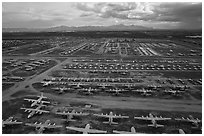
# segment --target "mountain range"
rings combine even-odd
[[[2,32],[66,32],[83,31],[129,31],[146,30],[150,30],[154,29],[150,27],[146,27],[137,25],[131,25],[117,24],[119,25],[103,26],[85,26],[73,27],[65,26],[61,26],[46,28],[2,28]]]

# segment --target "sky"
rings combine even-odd
[[[158,29],[202,29],[202,3],[192,3],[188,2],[170,3],[165,2],[161,3],[155,2],[156,3],[138,2],[117,2],[113,3],[107,2],[99,2],[95,3],[87,2],[86,3],[80,2],[75,3],[71,2],[60,2],[56,3],[48,2],[31,2],[27,3],[23,2],[2,2],[2,22],[3,28],[46,28],[64,25],[67,26],[106,26],[122,24],[127,25],[136,25]]]

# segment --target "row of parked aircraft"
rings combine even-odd
[[[90,84],[90,83],[98,85],[103,84],[107,86],[116,85],[121,85],[129,88],[131,87],[138,86],[138,83],[142,83],[144,81],[133,78],[69,78],[63,77],[65,78],[57,78],[45,79],[45,80],[41,82],[45,86],[53,84],[75,84],[77,83]],[[151,85],[153,87],[158,88],[164,86],[164,83],[166,87],[167,86],[171,87],[173,90],[173,88],[182,89],[186,89],[190,86],[185,83],[181,85],[172,83],[168,78],[167,81],[171,82],[171,84],[167,84],[167,82],[158,80],[155,80],[155,84]],[[188,79],[189,83],[191,80],[192,84],[192,85],[196,85],[195,82],[199,85],[201,84],[202,86],[202,80],[196,80]],[[178,81],[180,82],[181,80],[182,82],[184,81],[179,79]],[[156,84],[158,85],[155,85]]]
[[[74,83],[76,84],[70,83],[71,87],[64,87],[66,86],[60,87],[56,87],[50,88],[57,91],[58,91],[59,94],[65,93],[65,91],[71,91],[77,89],[84,92],[84,94],[91,95],[94,93],[92,92],[99,92],[101,88],[105,90],[105,92],[112,93],[116,94],[117,95],[123,92],[130,92],[128,91],[130,90],[117,88],[109,89],[105,87],[110,87],[110,85],[105,84],[99,85],[100,88],[93,88],[91,87],[87,88],[81,87],[81,85],[85,85],[87,84],[79,83]],[[144,96],[149,96],[156,92],[155,90],[146,89],[142,88],[142,89],[131,90],[132,92],[136,92],[139,93]],[[164,93],[169,94],[175,96],[177,96],[182,94],[186,91],[174,90],[170,89],[168,90],[164,90]],[[55,84],[55,82],[49,81],[48,82],[42,81],[44,82],[40,82],[43,83],[43,86],[46,86],[50,84]],[[71,86],[75,85],[74,86],[74,87]]]
[[[51,129],[64,127],[61,125],[57,125],[54,123],[50,123],[50,120],[46,120],[44,123],[40,122],[41,123],[36,122],[34,123],[25,123],[26,126],[35,127],[37,131],[37,133],[44,133],[42,132],[46,129]],[[107,131],[94,129],[91,128],[90,124],[87,124],[84,128],[68,126],[66,127],[67,129],[76,131],[81,132],[84,134],[93,133],[107,133]],[[148,126],[156,127],[164,127],[164,125],[157,124],[156,121],[157,120],[170,120],[171,118],[154,117],[150,112],[149,117],[133,117],[136,119],[147,120],[151,120],[153,124],[149,124]],[[108,117],[109,119],[109,121],[102,123],[114,124],[118,124],[117,122],[113,122],[113,118],[129,118],[128,116],[114,115],[111,111],[110,114],[95,114],[95,116],[102,117]],[[6,124],[7,125],[12,125],[23,124],[23,122],[18,122],[17,120],[13,120],[13,117],[9,117],[9,118],[2,122],[4,128]],[[143,134],[145,133],[140,133],[136,132],[136,131],[135,127],[131,127],[130,131],[123,131],[113,130],[113,133],[122,134],[132,134],[136,133],[139,134]],[[74,113],[74,111],[70,113],[70,116],[77,115],[84,115],[86,114],[82,114]],[[179,133],[181,134],[185,134],[185,132],[181,129],[179,129]],[[71,119],[71,120],[68,121],[76,121]]]
[[[85,78],[81,77],[83,78],[66,77],[62,77],[58,78],[57,77],[53,77],[50,79],[45,79],[47,80],[56,81],[73,82],[104,82],[117,83],[115,82],[124,83],[140,83],[144,81],[142,80],[137,79],[139,78],[133,78],[129,77],[125,78],[124,77],[112,78],[107,78],[109,77],[104,78],[100,77],[101,78]],[[169,79],[164,78],[166,79],[154,80],[159,84],[168,84],[172,86],[186,86],[189,82],[192,85],[202,85],[202,79],[190,79],[192,78],[186,79],[179,79],[175,80],[174,78],[174,80],[167,78]],[[92,70],[91,72],[93,72]]]
[[[44,133],[42,132],[46,129],[44,128],[49,129],[60,128],[64,126],[60,125],[56,125],[55,123],[50,123],[50,120],[46,120],[44,123],[40,122],[39,124],[38,122],[32,123],[25,123],[26,126],[35,127],[37,131],[37,133]],[[81,132],[84,134],[93,133],[106,133],[108,132],[103,130],[91,129],[90,123],[85,126],[85,128],[76,127],[72,127],[68,126],[66,127],[67,129],[76,131]],[[118,124],[117,122],[113,122],[113,118],[128,118],[128,116],[114,115],[113,114],[111,111],[109,115],[97,114],[95,114],[95,116],[102,117],[109,117],[109,121],[108,122],[104,122],[102,123],[107,123]],[[18,122],[17,120],[13,120],[13,117],[9,117],[9,118],[2,122],[4,128],[6,124],[7,125],[12,125],[23,124],[23,122]],[[135,133],[140,134],[144,134],[142,133],[138,133],[134,127],[131,127],[130,131],[123,131],[113,130],[113,133],[124,134],[133,134]],[[148,119],[157,120],[159,119],[155,119],[152,114],[150,117],[146,117],[145,120],[150,120]],[[181,134],[185,134],[185,132],[181,129],[179,129],[179,133]],[[156,127],[163,127],[164,125],[155,124],[158,126]],[[160,118],[159,120],[164,120],[169,119],[167,118]],[[142,117],[136,117],[139,119],[145,119]],[[73,115],[73,111],[72,113],[69,115]],[[152,125],[147,125],[150,126],[154,126]],[[78,115],[76,114],[74,113],[74,115]],[[76,120],[72,120],[70,121],[74,121]]]
[[[134,117],[134,119],[141,120],[150,120],[152,124],[147,125],[153,127],[157,128],[160,127],[164,127],[164,125],[158,124],[157,125],[157,121],[162,121],[171,120],[171,118],[167,118],[160,116],[161,117],[156,116],[152,116],[154,115],[150,113],[149,116],[143,117],[145,116],[138,117]],[[113,121],[113,119],[120,118],[120,119],[127,118],[125,119],[129,118],[129,116],[125,116],[113,114],[113,112],[108,113],[110,114],[94,114],[92,115],[98,117],[109,118],[107,119],[109,120],[102,123],[113,125],[117,125],[118,123]],[[72,117],[77,116],[86,116],[90,114],[88,113],[84,113],[80,112],[80,113],[74,111],[76,110],[72,110],[72,112],[56,112],[57,115],[62,115],[67,116],[67,121],[77,121],[72,119],[74,118]],[[183,118],[175,118],[175,120],[179,121],[183,121],[190,122],[196,127],[198,127],[200,122],[201,122],[201,120],[197,118],[195,119],[191,114],[188,119],[187,117],[186,119],[182,117]]]
[[[40,96],[36,96],[39,98],[37,99],[29,99],[25,98],[24,100],[31,102],[31,107],[37,106],[37,108],[36,109],[28,108],[20,108],[23,109],[26,111],[30,111],[30,113],[28,116],[28,118],[32,117],[34,114],[38,113],[42,114],[43,113],[49,113],[49,111],[41,110],[40,108],[45,105],[42,104],[48,104],[51,102],[42,100],[46,98],[42,92]],[[161,121],[161,120],[165,121],[167,120],[171,120],[171,118],[162,117],[154,116],[154,115],[150,113],[149,116],[143,117],[145,116],[138,116],[134,117],[134,119],[141,120],[147,120],[151,121],[151,124],[146,125],[149,127],[153,127],[157,128],[160,127],[164,127],[164,125],[158,124],[157,121]],[[113,112],[108,113],[110,114],[102,114],[104,113],[99,114],[97,113],[92,115],[100,118],[108,118],[108,121],[104,121],[103,123],[111,125],[117,125],[118,123],[119,122],[115,122],[114,119],[128,119],[129,117],[130,116],[119,115],[113,114]],[[58,128],[62,127],[61,125],[51,124],[49,119],[43,123],[42,122],[40,123],[34,122],[36,123],[25,123],[25,125],[33,127],[36,127],[36,130],[39,132],[37,133],[42,133],[45,128]],[[66,111],[60,112],[56,112],[57,115],[60,115],[67,116],[67,120],[65,121],[77,121],[72,118],[75,116],[86,116],[90,115],[89,113],[77,112],[74,110],[70,111],[72,112],[64,112]],[[90,124],[88,124],[84,127],[86,128],[70,127],[65,127],[68,129],[77,131],[85,133],[107,133],[107,131],[92,129],[90,128]],[[192,125],[193,125],[198,128],[199,124],[201,121],[200,119],[196,118],[196,119],[191,116],[190,114],[189,118],[183,118],[185,117],[179,118],[175,118],[175,120],[180,121],[184,121],[192,123]],[[13,120],[13,117],[9,117],[8,119],[4,120],[3,121],[2,126],[4,127],[7,125],[12,125],[23,124],[23,122],[20,122],[16,120]],[[133,127],[131,127],[131,132],[113,130],[113,133],[136,133],[135,128]],[[179,129],[179,133],[184,133],[182,129]]]

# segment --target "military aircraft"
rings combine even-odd
[[[163,91],[166,93],[170,93],[175,96],[177,95],[181,95],[179,94],[184,93],[184,91],[174,90],[167,90]]]
[[[95,129],[91,129],[90,126],[90,124],[88,124],[84,127],[86,128],[71,127],[65,127],[70,130],[80,131],[78,132],[83,132],[83,134],[94,133],[107,133],[107,131],[99,130]]]
[[[115,125],[119,123],[113,121],[114,118],[129,118],[129,116],[124,116],[113,114],[113,112],[108,113],[110,114],[102,114],[104,113],[100,114],[92,114],[95,116],[100,117],[109,118],[109,121],[102,122],[104,123],[108,124],[107,123],[111,125],[111,124],[115,124]]]
[[[17,120],[13,120],[13,117],[9,117],[8,119],[4,120],[2,120],[2,127],[5,127],[7,125],[11,125],[22,124],[22,122],[18,122]]]
[[[155,116],[155,118],[150,112],[149,114],[149,118],[148,116],[144,117],[145,116],[138,117],[134,117],[134,119],[143,120],[149,120],[153,123],[148,125],[149,126],[151,126],[156,128],[159,127],[164,127],[164,125],[157,124],[156,120],[157,121],[166,120],[171,120],[171,118],[164,118],[160,116],[160,117]]]
[[[41,104],[46,103],[51,103],[47,101],[42,101],[43,98],[48,98],[42,95],[44,94],[42,92],[40,96],[36,96],[39,97],[37,100],[25,98],[24,100],[31,102],[32,102],[31,107],[32,107],[38,104],[39,103],[43,103]]]
[[[60,91],[57,93],[61,94],[65,92],[65,90],[72,90],[72,88],[67,88],[64,86],[65,87],[60,88],[62,87],[56,87],[51,89],[58,90]]]
[[[74,88],[78,89],[82,87],[80,86],[85,84],[79,82],[77,83],[73,83],[70,85],[74,85]]]
[[[36,129],[38,133],[42,133],[45,129],[46,128],[50,129],[53,128],[59,128],[63,126],[59,125],[54,124],[56,123],[51,124],[50,121],[51,120],[46,120],[44,123],[40,122],[39,124],[38,122],[32,123],[25,123],[25,125],[33,127],[36,127]]]
[[[99,89],[94,89],[90,87],[87,89],[88,88],[84,88],[80,89],[85,93],[83,94],[91,95],[94,93],[92,92],[99,91]]]
[[[202,122],[201,121],[200,119],[196,118],[196,119],[191,115],[188,116],[190,117],[185,119],[184,117],[180,118],[175,118],[175,120],[180,121],[182,121],[191,122],[193,126],[194,125],[196,128],[200,125],[198,123]]]
[[[50,81],[44,81],[40,82],[43,83],[43,86],[47,86],[53,84],[57,83],[56,82]]]
[[[113,89],[105,90],[106,92],[113,93],[117,95],[119,95],[121,91],[122,92],[128,92],[128,90],[122,89],[115,88],[117,89]]]
[[[184,134],[186,133],[182,130],[184,129],[179,129],[179,134]]]
[[[121,131],[113,130],[113,133],[122,134],[145,134],[143,133],[139,133],[135,131],[137,130],[133,127],[132,126],[130,131]]]
[[[152,90],[147,90],[143,88],[144,89],[131,90],[134,92],[138,92],[142,94],[140,95],[146,96],[153,95],[151,93],[155,92]]]
[[[72,112],[56,112],[57,115],[66,115],[67,117],[67,122],[72,121],[77,121],[72,119],[74,118],[72,117],[77,116],[85,116],[90,115],[88,113],[76,112],[75,111],[75,110],[70,111]]]
[[[28,112],[26,111],[30,112],[27,118],[31,118],[34,114],[36,114],[49,113],[49,111],[39,109],[43,106],[45,106],[47,105],[43,105],[42,103],[40,104],[35,104],[39,106],[38,107],[34,109],[30,108],[19,108],[22,109],[26,112]]]
[[[98,84],[99,87],[103,89],[104,89],[108,86],[110,86],[110,84],[106,84],[102,83],[104,84]]]

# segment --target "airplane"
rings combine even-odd
[[[83,84],[79,82],[80,83],[73,84],[75,85],[74,89],[75,88],[77,89],[82,87],[79,85],[85,85]]]
[[[153,95],[151,93],[155,91],[151,90],[147,90],[143,88],[144,89],[131,90],[134,92],[138,92],[143,93],[140,95],[146,96]]]
[[[104,89],[108,86],[111,86],[107,84],[102,83],[104,84],[98,84],[99,87],[103,89]]]
[[[199,125],[198,123],[202,122],[201,121],[201,120],[197,118],[196,119],[191,115],[188,116],[190,117],[185,119],[184,117],[180,118],[176,118],[174,119],[178,121],[182,121],[191,122],[197,129]]]
[[[124,116],[113,114],[113,112],[110,112],[108,116],[108,114],[102,114],[104,113],[100,114],[93,114],[94,116],[101,117],[109,118],[109,121],[106,121],[102,123],[111,124],[109,125],[114,124],[115,124],[115,125],[119,123],[113,121],[114,118],[129,118],[129,116]]]
[[[155,116],[154,118],[153,114],[149,113],[149,118],[148,116],[144,117],[145,116],[138,117],[134,117],[134,119],[143,120],[151,120],[152,124],[147,125],[149,126],[156,127],[156,128],[159,127],[164,127],[164,125],[157,124],[156,120],[157,121],[164,120],[171,120],[171,118],[164,118],[160,116],[160,117]]]
[[[50,128],[48,129],[55,128],[59,128],[63,126],[59,125],[54,124],[56,123],[51,124],[50,121],[51,120],[46,120],[45,123],[40,122],[39,124],[38,122],[32,123],[25,123],[25,125],[33,127],[36,127],[36,129],[39,134],[43,132],[45,129],[46,128]]]
[[[89,128],[91,127],[90,124],[88,124],[84,127],[86,128],[71,127],[66,127],[67,129],[74,130],[79,132],[83,132],[83,134],[94,133],[107,133],[107,131],[100,130],[94,129]]]
[[[121,131],[113,130],[113,133],[122,134],[145,134],[143,133],[137,133],[135,128],[133,127],[132,126],[130,131]]]
[[[39,103],[43,103],[41,104],[46,103],[47,103],[47,104],[51,102],[47,101],[42,101],[43,98],[48,98],[42,95],[44,94],[42,92],[40,96],[36,96],[40,98],[36,99],[38,100],[30,99],[25,98],[24,100],[31,102],[32,102],[31,107],[32,107],[38,104]]]
[[[113,89],[105,90],[107,92],[113,93],[112,92],[117,95],[121,93],[119,92],[127,92],[128,90],[121,89],[115,88],[117,89]]]
[[[184,129],[179,129],[178,132],[179,130],[179,134],[184,134],[186,133],[182,130]]]
[[[57,93],[61,94],[64,93],[65,90],[72,90],[72,88],[67,88],[64,86],[63,88],[57,87],[51,89],[58,90],[60,91]]]
[[[57,115],[66,115],[67,117],[67,122],[70,121],[75,121],[77,120],[73,120],[73,116],[85,116],[90,115],[88,113],[76,112],[75,111],[75,110],[70,111],[72,112],[56,112]]]
[[[51,84],[55,84],[55,82],[49,81],[44,81],[40,82],[43,83],[43,86],[47,86]]]
[[[184,91],[174,90],[165,90],[164,92],[166,93],[170,93],[174,95],[174,96],[177,95],[181,95],[179,94],[184,93]]]
[[[85,94],[90,95],[94,94],[91,92],[96,91],[100,89],[94,89],[90,87],[88,89],[86,88],[81,89],[82,91],[86,91]]]
[[[19,108],[25,110],[26,113],[27,111],[30,112],[27,118],[31,118],[34,114],[40,113],[39,114],[45,113],[49,113],[49,111],[39,109],[43,106],[45,106],[47,105],[43,105],[42,103],[40,104],[36,104],[39,106],[35,109],[29,108]]]
[[[13,120],[13,117],[9,117],[8,119],[4,120],[2,120],[2,127],[5,127],[5,125],[11,125],[22,124],[24,122],[18,122],[17,120]]]
[[[153,124],[148,124],[149,127],[153,127],[157,128],[160,127],[164,127],[164,125],[159,124],[158,125],[156,120],[151,120],[151,123]]]

